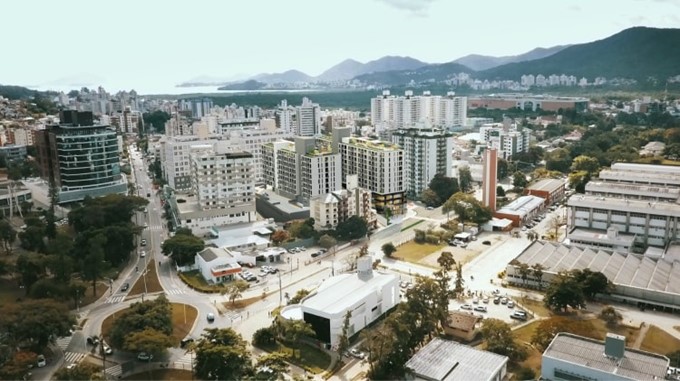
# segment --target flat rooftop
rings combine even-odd
[[[283,212],[289,214],[295,213],[303,211],[308,211],[309,207],[296,203],[292,203],[290,199],[276,193],[270,189],[264,190],[258,190],[257,197],[263,198],[267,200],[267,202]]]
[[[650,185],[646,184],[603,181],[589,181],[585,186],[585,190],[587,194],[595,193],[614,194],[619,194],[624,197],[629,195],[635,198],[645,197],[648,198],[657,198],[673,200],[677,200],[680,196],[680,188],[673,186]]]
[[[604,243],[614,245],[619,245],[632,246],[635,240],[635,235],[619,233],[612,237],[608,236],[607,232],[598,230],[579,228],[575,228],[568,234],[568,238],[572,240],[579,240],[588,241],[596,243]]]
[[[545,203],[545,199],[537,196],[530,195],[528,196],[522,196],[501,208],[496,212],[501,214],[518,215],[523,216],[540,207]]]
[[[508,357],[481,350],[455,342],[439,338],[435,338],[419,350],[404,366],[421,378],[446,381],[471,380],[481,381],[486,380],[493,380],[496,375],[508,361]]]
[[[357,302],[364,299],[370,294],[383,289],[387,285],[391,283],[397,284],[398,280],[397,276],[393,274],[384,274],[373,271],[372,277],[365,279],[360,278],[357,273],[343,274],[332,277],[323,281],[317,290],[315,295],[305,300],[301,306],[330,314],[342,313],[350,308]]]
[[[269,244],[269,239],[264,237],[274,232],[269,228],[270,224],[266,221],[255,221],[257,222],[231,225],[214,229],[213,232],[217,234],[217,238],[207,241],[206,244],[211,244],[219,248],[226,247],[234,247],[248,245],[259,246]]]
[[[619,360],[604,356],[605,342],[566,333],[558,333],[542,356],[556,359],[599,371],[634,380],[645,381],[657,381],[665,379],[669,364],[667,357],[626,347],[623,358]]]
[[[568,199],[567,205],[571,207],[579,207],[594,208],[608,210],[614,210],[637,213],[655,215],[680,217],[680,205],[672,202],[654,201],[627,199],[615,197],[610,197],[591,195],[574,195]]]
[[[559,179],[542,179],[537,182],[527,187],[527,189],[534,190],[538,190],[542,191],[553,192],[565,186],[564,181]]]

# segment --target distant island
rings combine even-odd
[[[219,86],[218,90],[259,90],[265,88],[267,84],[254,80],[249,80],[241,83],[228,84],[220,87]]]

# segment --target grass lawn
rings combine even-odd
[[[86,283],[88,287],[85,291],[84,296],[82,297],[80,306],[82,307],[94,302],[100,298],[104,294],[109,292],[108,282],[101,281],[97,282],[96,287],[97,292],[96,293],[96,297],[94,293],[93,295],[91,282],[87,281]],[[69,301],[69,307],[73,309],[73,303]]]
[[[651,324],[641,344],[640,349],[647,351],[664,355],[675,351],[680,350],[680,340],[679,340],[665,331]]]
[[[413,241],[410,241],[398,247],[397,246],[397,250],[393,255],[394,258],[414,263],[419,263],[419,261],[431,254],[446,247],[446,245],[437,245],[426,243],[420,244]]]
[[[122,379],[123,380],[140,380],[149,379],[149,374],[151,374],[151,380],[189,380],[193,379],[192,372],[187,370],[173,369],[154,369],[150,373],[146,371],[132,375]]]
[[[179,341],[186,337],[193,325],[197,317],[197,310],[191,306],[178,303],[171,303],[172,309],[172,323],[173,329],[172,338],[175,346],[179,345]],[[102,323],[101,333],[106,339],[116,319],[117,315],[122,313],[125,309],[119,312],[108,316]],[[185,310],[186,312],[186,322],[185,319]]]
[[[229,301],[222,304],[228,310],[238,310],[244,308],[257,302],[263,300],[262,296],[251,297],[246,299],[242,299],[236,300],[233,304]],[[266,295],[270,295],[274,292],[270,292]],[[278,293],[278,291],[275,292]]]
[[[306,343],[301,342],[298,346],[294,348],[282,343],[278,342],[275,346],[260,348],[269,352],[282,352],[290,355],[290,360],[289,362],[305,369],[309,372],[316,374],[319,374],[325,371],[331,364],[331,359],[329,355],[322,350]]]
[[[542,300],[536,300],[525,297],[526,298],[516,298],[515,300],[520,303],[527,309],[537,315],[541,317],[548,317],[553,315],[552,311],[546,307],[544,305]]]
[[[180,278],[186,283],[194,289],[198,291],[205,292],[218,292],[224,289],[223,285],[208,284],[198,270],[192,270],[194,271],[185,272],[180,274]]]
[[[163,289],[161,285],[157,275],[155,263],[151,260],[147,263],[146,286],[147,293],[151,293],[163,291]],[[138,280],[132,287],[128,295],[129,296],[137,295],[141,294],[145,292],[145,285],[144,276],[141,276]]]

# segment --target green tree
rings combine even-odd
[[[554,338],[557,333],[566,332],[587,337],[593,337],[593,334],[596,330],[590,321],[586,320],[575,320],[570,318],[559,316],[553,316],[551,317],[540,321],[531,338],[531,343],[537,346],[540,351],[544,351]]]
[[[504,188],[500,185],[498,185],[496,189],[496,195],[499,197],[504,197],[506,194]]]
[[[547,307],[557,311],[561,310],[566,311],[568,307],[579,308],[585,307],[585,297],[582,286],[573,274],[566,272],[559,272],[553,279],[546,291],[544,298],[544,303]]]
[[[106,237],[102,233],[88,239],[88,246],[89,252],[83,259],[81,262],[81,266],[83,278],[92,281],[93,295],[96,295],[96,283],[102,276],[105,270],[109,267],[104,257],[104,247],[107,241]]]
[[[153,328],[146,328],[142,330],[134,332],[125,337],[123,348],[128,351],[137,353],[144,352],[157,356],[159,355],[168,348],[173,346],[173,339],[166,333],[157,330]]]
[[[452,195],[459,191],[459,184],[456,178],[447,177],[441,174],[436,174],[432,179],[428,185],[428,189],[435,193],[437,197],[438,202],[433,204],[427,204],[430,206],[438,206]],[[427,203],[424,199],[423,202]]]
[[[574,158],[571,167],[571,171],[585,171],[591,174],[595,174],[599,171],[600,167],[600,163],[596,158],[584,155],[581,155]]]
[[[45,251],[45,243],[44,239],[45,235],[45,230],[44,226],[32,226],[27,224],[27,228],[23,231],[18,234],[20,244],[22,248],[28,251],[36,251],[41,252]]]
[[[526,282],[529,276],[532,272],[530,267],[528,264],[524,263],[519,263],[517,266],[518,271],[522,280],[524,286],[526,286]]]
[[[193,263],[196,254],[204,249],[205,245],[203,240],[192,235],[180,234],[175,234],[175,236],[165,240],[161,246],[161,250],[163,254],[171,256],[176,263],[181,266]]]
[[[343,241],[347,241],[351,240],[358,239],[365,237],[368,231],[367,223],[364,219],[358,216],[354,215],[344,221],[339,223],[336,229],[336,235],[339,240]]]
[[[105,379],[101,371],[101,367],[88,362],[81,362],[71,369],[65,367],[58,369],[54,376],[57,381],[70,381],[93,380],[105,380]]]
[[[230,328],[216,329],[218,328],[211,328],[206,330],[202,337],[198,342],[195,349],[196,355],[194,363],[194,370],[197,377],[206,380],[230,380],[243,379],[253,374],[252,364],[249,351],[247,350],[246,343],[241,336]]]
[[[484,206],[472,195],[461,192],[458,192],[450,197],[443,206],[443,212],[447,213],[453,211],[457,214],[460,222],[471,221],[480,224],[492,219],[492,213],[490,209]]]
[[[422,193],[420,199],[424,204],[430,207],[436,207],[440,205],[441,205],[441,200],[440,200],[438,195],[432,189],[428,188],[426,188]]]
[[[528,182],[524,173],[520,171],[518,171],[513,174],[513,187],[521,189],[525,188]]]
[[[386,257],[391,258],[393,253],[397,251],[397,248],[390,242],[383,244],[381,248],[382,251]]]
[[[509,168],[507,160],[504,159],[499,157],[497,160],[497,180],[501,180],[505,178],[509,175]]]
[[[590,174],[586,171],[576,171],[569,174],[568,179],[570,188],[575,190],[575,192],[580,193],[585,193],[585,187],[588,182],[591,178]]]
[[[244,291],[245,291],[249,288],[249,284],[242,280],[236,280],[227,286],[226,292],[233,306],[235,304],[235,300],[241,297]]]
[[[296,294],[289,300],[289,304],[299,304],[302,300],[303,299],[311,293],[309,290],[305,289],[301,289],[296,292]]]
[[[27,300],[20,303],[7,304],[3,306],[3,311],[0,317],[0,329],[11,336],[15,340],[17,344],[25,341],[32,342],[39,348],[44,348],[53,338],[66,336],[75,321],[68,308],[63,304],[55,301],[42,299],[43,300]]]
[[[336,245],[337,244],[337,240],[331,236],[327,234],[323,234],[319,239],[318,243],[321,247],[326,249],[330,249]]]
[[[538,282],[539,286],[539,290],[542,290],[543,278],[545,268],[542,264],[538,263],[537,263],[532,266],[532,274],[534,277]]]
[[[17,232],[13,228],[9,222],[5,220],[0,220],[0,242],[2,242],[3,247],[7,255],[11,255],[12,251],[12,246],[17,236]]]
[[[522,361],[527,355],[526,351],[515,342],[509,325],[498,319],[493,318],[489,319],[485,319],[482,325],[481,333],[486,343],[486,350],[502,355],[508,356],[510,360],[515,362]]]
[[[265,348],[273,346],[276,342],[276,333],[270,325],[269,327],[260,328],[254,332],[253,337],[253,345],[261,348]]]
[[[272,352],[259,357],[256,363],[256,370],[255,379],[260,380],[267,380],[271,381],[284,379],[283,374],[288,372],[289,367],[289,355],[282,352]],[[262,370],[267,369],[267,372]]]
[[[21,278],[22,285],[24,285],[27,295],[30,289],[30,288],[37,280],[46,275],[46,265],[47,263],[45,255],[34,253],[25,253],[20,255],[17,259],[15,267]]]
[[[115,348],[126,349],[126,338],[135,333],[150,329],[157,331],[167,336],[171,335],[173,331],[172,320],[172,310],[168,299],[162,295],[156,299],[134,303],[129,308],[118,313],[118,317],[114,322],[109,335],[111,346]]]
[[[582,287],[583,293],[585,297],[591,300],[594,299],[597,294],[609,294],[611,286],[608,280],[604,274],[600,272],[594,272],[587,268],[581,270],[572,270],[571,274]]]
[[[473,189],[472,188],[472,176],[469,167],[462,167],[458,169],[459,178],[460,190],[463,192],[468,192]]]
[[[37,354],[29,351],[18,351],[13,354],[10,360],[4,363],[0,369],[0,379],[7,380],[17,380],[26,379],[23,377],[29,373],[28,369],[34,366],[37,360]]]

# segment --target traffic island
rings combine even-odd
[[[152,260],[147,263],[145,272],[140,277],[135,283],[128,294],[128,298],[138,295],[146,293],[146,294],[159,292],[164,291],[162,287],[159,280],[155,264],[153,260]],[[141,271],[142,269],[138,269]]]

